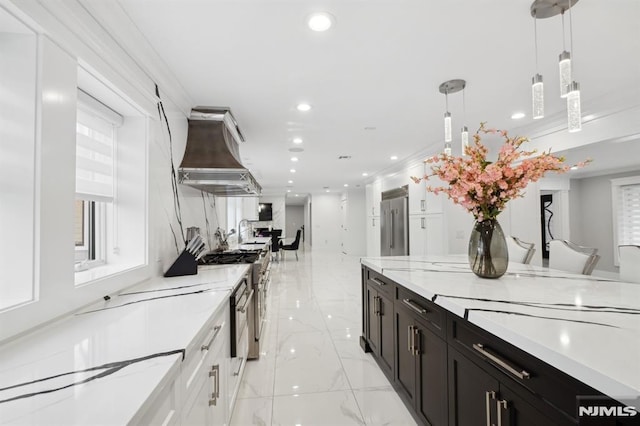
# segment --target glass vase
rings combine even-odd
[[[496,219],[486,219],[480,222],[476,221],[472,230],[469,242],[468,251],[468,257],[471,270],[478,276],[484,278],[499,278],[506,272],[508,265],[508,251],[505,237],[501,227]]]

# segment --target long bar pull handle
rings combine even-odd
[[[206,345],[202,345],[200,349],[202,351],[209,350],[213,342],[219,333],[220,329],[221,331],[222,326],[219,325],[214,327],[214,334]]]
[[[237,310],[238,311],[245,314],[247,306],[250,304],[252,298],[253,298],[255,290],[252,289],[249,295],[246,300],[245,304],[241,307],[238,307]]]
[[[421,211],[425,211],[426,209],[426,199],[425,201],[424,199],[420,201],[421,209]]]
[[[506,400],[498,400],[496,401],[497,413],[497,426],[502,426],[502,409],[507,410],[508,406],[507,404],[508,404]]]
[[[480,353],[499,366],[520,379],[528,379],[532,376],[525,370],[520,368],[516,368],[510,365],[505,361],[500,358],[496,355],[492,353],[486,348],[481,344],[473,344],[473,349]]]
[[[381,315],[381,311],[380,298],[379,296],[375,296],[374,299],[374,310],[375,315],[379,316]]]
[[[378,280],[380,279],[375,278],[371,278],[371,282],[372,281],[376,284],[380,286],[385,286],[386,284],[385,282]]]
[[[213,365],[209,373],[209,377],[214,377],[214,390],[211,395],[211,399],[209,399],[209,406],[217,406],[217,400],[219,397],[219,379],[220,381],[219,372],[219,365]]]
[[[407,341],[408,339],[408,351],[411,353],[413,353],[412,343],[413,339],[413,326],[408,326]]]
[[[491,400],[496,398],[495,397],[495,391],[487,391],[485,392],[486,412],[486,426],[492,426],[491,421]]]
[[[421,229],[426,229],[426,220],[423,216],[421,219]]]
[[[390,248],[394,248],[394,236],[395,232],[394,227],[394,213],[393,208],[390,212],[391,221],[390,232]]]
[[[425,309],[415,304],[412,300],[407,298],[402,300],[403,303],[417,313],[423,315],[428,313],[429,312]]]

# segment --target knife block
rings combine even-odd
[[[172,277],[188,275],[193,275],[197,274],[197,262],[195,256],[191,253],[185,250],[182,251],[182,252],[174,262],[164,274],[164,277]]]

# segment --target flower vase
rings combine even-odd
[[[508,265],[508,251],[505,237],[501,227],[496,219],[486,219],[482,221],[476,221],[472,230],[469,242],[468,251],[468,257],[471,270],[478,276],[484,278],[499,278],[506,272]]]

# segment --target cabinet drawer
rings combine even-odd
[[[446,316],[445,311],[434,303],[411,291],[399,286],[397,289],[397,297],[395,301],[396,305],[409,310],[415,314],[415,318],[423,324],[437,335],[444,338],[445,334],[445,322]]]
[[[557,369],[491,334],[464,320],[451,317],[448,327],[448,333],[449,343],[469,356],[493,374],[497,371],[496,377],[508,384],[510,388],[544,411],[551,407],[560,412],[562,418],[577,421],[576,399],[577,395],[599,395],[597,391],[569,376]]]
[[[366,283],[373,286],[377,288],[377,290],[389,296],[389,297],[393,297],[395,283],[389,279],[378,273],[372,270],[367,268],[365,272]]]

